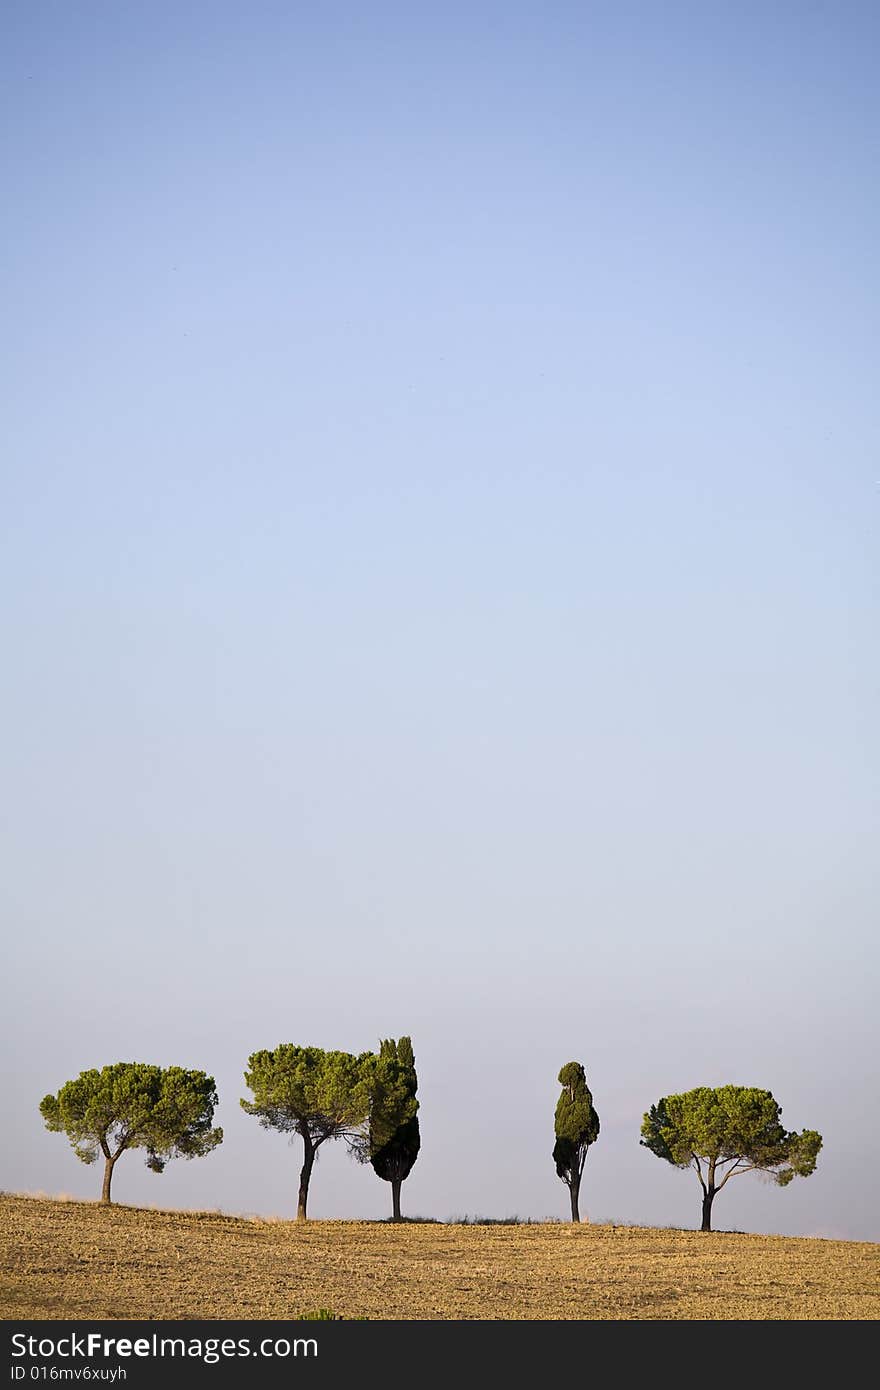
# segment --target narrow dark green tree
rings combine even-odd
[[[593,1106],[592,1095],[588,1087],[584,1069],[581,1063],[571,1062],[561,1068],[558,1079],[562,1089],[555,1111],[555,1143],[553,1153],[557,1174],[569,1189],[571,1205],[571,1218],[573,1222],[580,1222],[579,1199],[581,1181],[588,1150],[598,1137],[600,1129],[599,1117]]]
[[[392,1184],[392,1221],[402,1221],[400,1198],[402,1183],[406,1180],[418,1156],[420,1145],[415,1059],[410,1037],[403,1037],[396,1041],[391,1039],[381,1041],[377,1064],[374,1070],[369,1119],[365,1141],[355,1149],[362,1161],[369,1161],[378,1177]]]
[[[146,1166],[160,1174],[169,1160],[178,1156],[189,1158],[205,1155],[222,1142],[223,1129],[211,1127],[218,1099],[214,1079],[203,1072],[174,1067],[167,1068],[137,1063],[118,1063],[99,1070],[87,1070],[63,1086],[57,1094],[44,1096],[39,1108],[48,1130],[66,1133],[79,1159],[91,1165],[101,1153],[105,1161],[101,1203],[111,1204],[111,1184],[115,1164],[124,1152],[141,1147],[147,1151]]]
[[[297,1220],[307,1220],[307,1201],[313,1166],[320,1146],[330,1139],[342,1138],[355,1145],[369,1116],[372,1082],[376,1059],[372,1053],[358,1055],[282,1043],[274,1049],[255,1052],[249,1059],[244,1081],[254,1095],[254,1101],[241,1100],[242,1109],[258,1118],[263,1127],[302,1138],[304,1148],[297,1207]]]
[[[787,1132],[780,1122],[781,1109],[770,1092],[762,1089],[729,1085],[718,1088],[700,1088],[663,1098],[644,1115],[641,1143],[657,1156],[682,1169],[694,1168],[703,1193],[701,1231],[710,1232],[713,1200],[732,1177],[756,1170],[771,1175],[779,1186],[787,1186],[795,1177],[813,1174],[823,1138],[815,1131]]]

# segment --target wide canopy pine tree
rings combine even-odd
[[[111,1203],[111,1184],[115,1164],[124,1152],[138,1147],[147,1150],[147,1167],[160,1174],[169,1160],[178,1156],[191,1158],[205,1155],[222,1142],[223,1130],[211,1126],[218,1101],[214,1079],[200,1071],[135,1063],[120,1063],[85,1071],[65,1084],[56,1095],[46,1094],[39,1107],[48,1130],[66,1133],[79,1159],[91,1165],[101,1153],[105,1162],[101,1202]]]
[[[341,1137],[353,1145],[359,1140],[369,1116],[372,1081],[376,1061],[375,1054],[366,1053],[358,1055],[286,1043],[273,1049],[255,1052],[249,1059],[245,1080],[254,1097],[252,1102],[241,1099],[242,1109],[258,1118],[263,1127],[302,1138],[304,1150],[297,1205],[297,1220],[307,1220],[307,1202],[312,1171],[319,1148],[329,1140]]]
[[[781,1109],[769,1090],[728,1085],[717,1088],[702,1087],[663,1098],[644,1115],[641,1143],[655,1155],[682,1169],[694,1168],[703,1192],[701,1231],[710,1232],[712,1207],[715,1198],[731,1178],[754,1170],[771,1175],[779,1186],[787,1186],[795,1177],[812,1175],[823,1140],[816,1131],[786,1132],[780,1121]]]

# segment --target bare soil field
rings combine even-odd
[[[321,1221],[299,1224],[193,1212],[166,1212],[1,1194],[0,1199],[0,1314],[3,1318],[155,1319],[294,1318],[326,1307],[347,1318],[394,1319],[876,1319],[880,1313],[880,1244],[625,1227],[551,1224],[478,1226]]]

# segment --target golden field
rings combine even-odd
[[[292,1318],[326,1307],[346,1317],[405,1319],[872,1319],[880,1316],[880,1244],[629,1227],[552,1224],[479,1226],[323,1221],[300,1224],[203,1213],[159,1211],[0,1194],[0,1314],[5,1319],[77,1319]]]

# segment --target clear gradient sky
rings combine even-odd
[[[877,1147],[878,511],[879,7],[872,3],[231,3],[15,3],[2,7],[3,200],[2,769],[3,1070],[0,1187],[96,1196],[100,1178],[42,1126],[37,1101],[84,1068],[133,1059],[205,1068],[217,1077],[226,1142],[215,1155],[152,1175],[136,1153],[118,1166],[118,1200],[292,1215],[300,1155],[238,1110],[248,1053],[286,1041],[358,1051],[410,1032],[419,1065],[423,1151],[403,1194],[409,1215],[566,1215],[567,1195],[550,1161],[559,1066],[584,1061],[603,1127],[586,1169],[581,1207],[594,1219],[694,1226],[699,1185],[638,1147],[641,1113],[664,1093],[730,1081],[772,1088],[788,1125],[826,1136],[816,1175],[783,1191],[746,1176],[717,1200],[718,1227],[880,1239],[880,1202],[862,1175]],[[321,1157],[309,1202],[313,1216],[386,1216],[390,1190],[339,1148]]]

